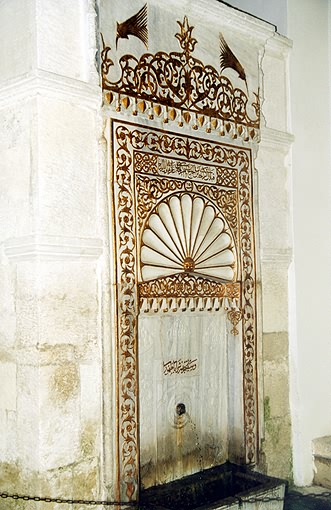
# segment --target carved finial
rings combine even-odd
[[[145,4],[137,13],[125,21],[121,23],[117,23],[116,44],[117,49],[118,40],[119,38],[128,39],[129,34],[130,35],[134,36],[141,40],[148,50],[148,37],[147,14],[147,4]]]
[[[237,58],[229,47],[224,38],[221,32],[220,34],[220,67],[222,72],[227,68],[231,68],[237,72],[239,76],[245,83],[248,90],[245,71]]]
[[[181,47],[184,51],[185,53],[189,53],[193,51],[196,43],[198,43],[196,39],[192,38],[191,34],[194,27],[193,26],[189,26],[188,21],[188,19],[185,15],[183,22],[177,21],[180,27],[181,31],[181,33],[177,33],[175,36],[179,41]]]

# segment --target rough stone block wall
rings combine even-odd
[[[289,398],[289,319],[288,314],[289,290],[288,272],[293,257],[289,218],[290,161],[289,157],[292,137],[288,132],[288,92],[286,78],[286,70],[288,54],[290,47],[288,40],[276,34],[274,38],[268,41],[262,61],[263,77],[263,98],[262,109],[264,121],[256,164],[257,174],[259,225],[259,256],[261,267],[261,327],[262,347],[261,351],[263,382],[261,389],[263,400],[261,404],[262,422],[261,462],[265,464],[264,469],[271,475],[287,479],[292,479],[292,461],[291,416]]]
[[[100,273],[102,265],[103,223],[99,221],[97,199],[99,191],[98,143],[101,122],[99,118],[100,92],[95,64],[95,12],[93,2],[85,1],[65,2],[27,0],[20,2],[3,2],[0,7],[1,67],[0,120],[3,128],[0,142],[1,174],[0,235],[2,248],[0,256],[0,289],[2,297],[0,305],[0,373],[2,384],[0,400],[0,467],[1,491],[56,497],[100,498],[101,476],[103,406],[101,393],[102,377],[102,354],[100,346]],[[1,508],[16,508],[17,503],[3,500]],[[44,508],[42,504],[30,502],[24,508]]]

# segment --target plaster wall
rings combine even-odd
[[[330,363],[331,353],[330,292],[331,276],[329,259],[331,247],[330,228],[331,205],[330,166],[330,55],[329,51],[330,3],[323,1],[314,2],[290,0],[288,13],[289,35],[294,42],[290,63],[290,78],[292,114],[292,129],[295,134],[292,155],[292,173],[294,268],[295,276],[292,289],[292,301],[294,305],[292,319],[295,323],[291,342],[292,392],[294,475],[295,482],[301,485],[311,484],[313,475],[312,450],[311,442],[314,438],[330,434],[330,396],[331,380]],[[314,272],[310,270],[312,261],[317,256],[317,262]]]

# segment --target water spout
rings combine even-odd
[[[179,417],[180,416],[186,413],[186,407],[184,403],[178,403],[176,407],[176,413]]]

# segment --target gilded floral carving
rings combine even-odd
[[[226,132],[234,138],[241,137],[246,140],[255,139],[259,129],[260,119],[260,108],[258,94],[254,94],[255,100],[250,102],[247,94],[239,88],[233,86],[232,82],[221,73],[227,66],[223,64],[220,72],[212,66],[197,59],[193,54],[197,41],[192,35],[193,29],[185,15],[183,22],[177,21],[181,31],[175,35],[182,51],[168,53],[159,50],[156,54],[144,53],[139,59],[132,55],[125,55],[120,58],[119,65],[121,76],[117,81],[112,81],[111,76],[114,62],[110,56],[112,49],[106,45],[102,35],[101,69],[102,77],[102,85],[107,103],[115,103],[117,111],[132,107],[132,115],[138,115],[138,108],[141,113],[146,113],[150,119],[163,115],[164,124],[177,118],[178,125],[191,124],[193,129],[205,126],[207,132],[218,129],[223,136]],[[243,78],[244,74],[239,72],[239,76]],[[238,66],[234,68],[238,71]]]

